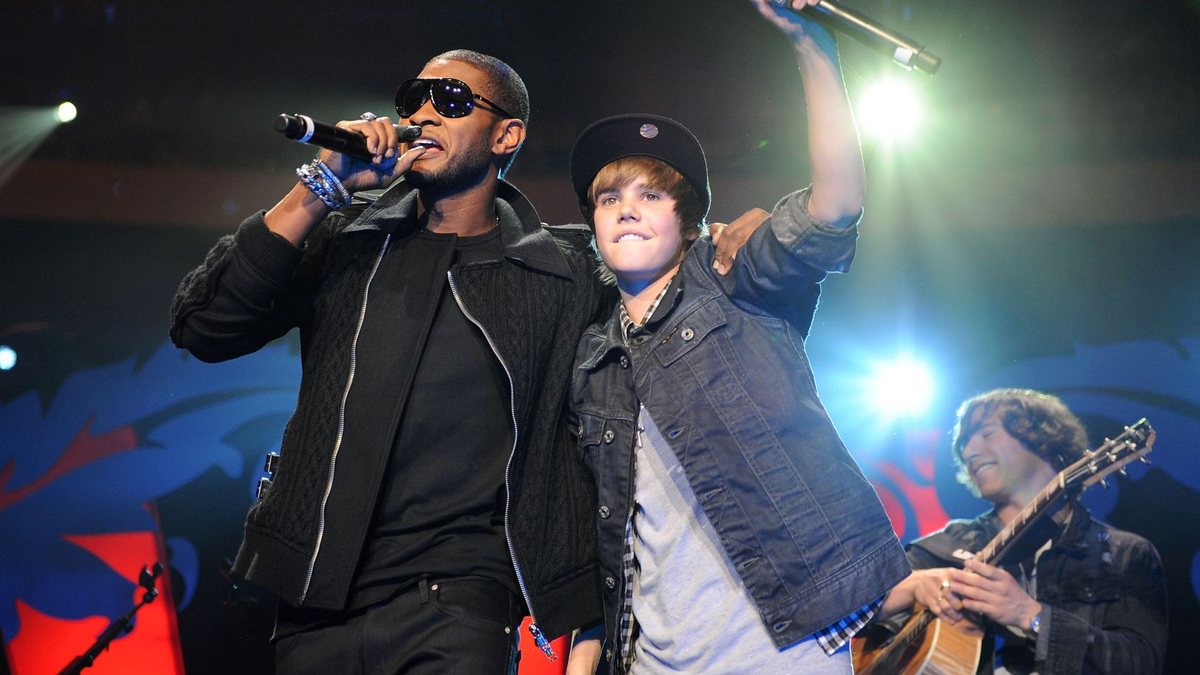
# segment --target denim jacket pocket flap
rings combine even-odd
[[[727,324],[726,316],[717,302],[707,302],[683,318],[660,339],[660,344],[656,346],[654,352],[661,365],[668,366],[700,345],[711,332]]]
[[[580,413],[579,418],[579,426],[577,431],[579,438],[579,446],[586,450],[590,449],[601,444],[604,436],[606,421],[603,417],[596,415]]]

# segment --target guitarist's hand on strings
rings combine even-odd
[[[1003,569],[971,559],[964,562],[965,570],[950,570],[951,585],[949,590],[961,598],[961,606],[968,610],[979,613],[1001,625],[1018,627],[1024,629],[1042,610],[1041,604],[1029,595],[1015,578]]]
[[[955,623],[963,618],[961,598],[953,592],[950,574],[957,571],[950,568],[916,569],[889,592],[880,611],[880,618],[885,618],[893,614],[910,609],[916,603],[923,605],[938,617],[951,623]]]

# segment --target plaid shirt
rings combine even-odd
[[[635,570],[633,514],[632,509],[627,519],[622,559],[623,565],[623,582],[622,605],[618,629],[618,636],[620,640],[620,655],[624,671],[632,666],[632,647],[636,625],[632,610],[633,580]],[[883,596],[859,608],[814,634],[819,645],[826,654],[831,655],[846,645],[855,634],[865,627],[882,606]],[[645,326],[664,317],[654,316],[669,291],[678,287],[674,278],[661,290],[645,313],[644,323],[639,324],[630,317],[623,301],[620,310],[620,321],[623,335],[627,345],[631,339],[646,330]],[[643,429],[639,422],[637,447],[641,447]]]
[[[623,564],[623,591],[621,615],[619,620],[620,654],[624,669],[627,671],[632,661],[632,647],[635,624],[632,609],[633,581],[635,560],[633,549],[634,534],[632,509],[626,520],[624,545],[622,558]],[[645,331],[644,324],[637,323],[629,315],[623,301],[620,307],[620,321],[623,335],[628,346],[628,341],[639,333]],[[659,293],[643,315],[647,324],[652,319],[663,299],[675,285],[673,277]],[[637,444],[641,448],[643,428],[639,425]]]
[[[816,632],[815,635],[818,643],[827,654],[831,655],[848,643],[853,636],[868,624],[873,616],[877,613],[883,602],[884,596],[880,597],[856,610],[838,621]]]

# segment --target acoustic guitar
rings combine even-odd
[[[927,608],[917,603],[911,616],[895,635],[870,635],[852,638],[852,655],[855,672],[861,675],[973,675],[978,668],[984,632],[978,621],[967,617],[955,624],[941,620]],[[1056,475],[974,558],[990,565],[1001,559],[1049,508],[1065,495],[1077,495],[1135,460],[1147,461],[1143,457],[1151,451],[1155,433],[1144,417],[1114,439],[1107,439],[1101,447],[1091,451]]]

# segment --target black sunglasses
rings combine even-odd
[[[483,108],[507,118],[516,118],[495,103],[480,95],[474,93],[466,83],[452,78],[415,78],[402,83],[398,88],[396,94],[396,109],[401,118],[407,118],[416,113],[430,99],[436,112],[444,118],[460,118],[469,115],[476,106],[476,100],[486,104]]]

